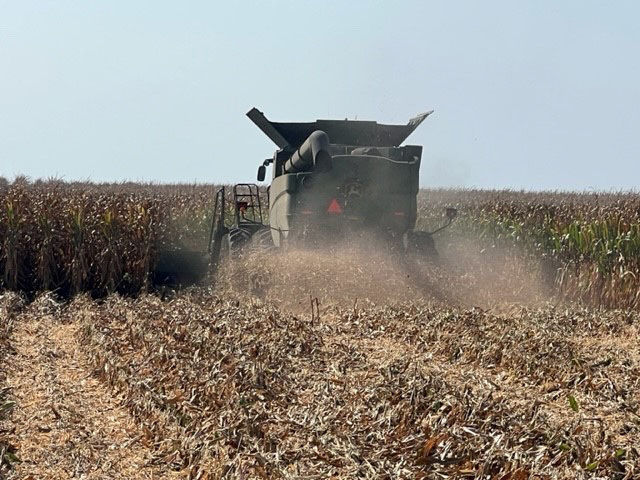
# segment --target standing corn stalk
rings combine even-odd
[[[81,205],[70,215],[71,247],[70,280],[72,293],[78,293],[86,288],[89,277],[89,267],[85,247],[85,237],[86,233],[85,222],[85,212]]]
[[[15,290],[19,289],[20,285],[20,263],[19,265],[20,226],[14,202],[12,201],[7,201],[6,206],[6,228],[4,241],[2,243],[3,247],[2,252],[2,262],[4,267],[3,272],[3,282],[7,288]]]

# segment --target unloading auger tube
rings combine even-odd
[[[310,134],[310,135],[285,163],[283,169],[284,173],[296,173],[311,170],[318,172],[326,172],[331,170],[332,166],[332,158],[329,152],[329,138],[327,134],[319,129]]]

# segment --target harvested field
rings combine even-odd
[[[9,419],[15,405],[11,393],[11,389],[6,386],[7,369],[5,367],[8,358],[12,351],[10,339],[12,334],[15,320],[17,314],[23,307],[24,303],[18,295],[10,293],[0,295],[0,365],[4,368],[0,368],[0,478],[4,478],[11,468],[12,462],[17,458],[15,455],[16,449],[9,437],[11,430]]]
[[[11,341],[13,353],[6,361],[8,373],[7,386],[17,407],[12,417],[13,428],[10,437],[14,452],[13,473],[16,478],[157,478],[159,474],[164,478],[173,478],[172,472],[153,466],[151,450],[140,441],[142,432],[131,415],[92,373],[87,357],[79,344],[79,323],[68,319],[61,306],[48,295],[40,297],[16,317],[16,324]]]
[[[8,381],[18,405],[12,417],[16,429],[7,437],[22,462],[15,464],[15,479],[36,472],[40,478],[159,478],[246,478],[635,478],[640,470],[640,348],[637,342],[639,316],[634,312],[596,310],[532,300],[526,305],[495,297],[493,309],[456,304],[456,300],[427,295],[428,286],[404,292],[401,287],[406,278],[391,278],[387,289],[381,289],[374,270],[384,276],[384,266],[300,255],[283,261],[293,268],[299,261],[310,267],[306,273],[281,275],[261,296],[232,288],[238,274],[213,291],[199,288],[166,296],[143,295],[136,299],[111,296],[99,303],[83,295],[59,305],[49,296],[40,297],[16,316]],[[286,303],[286,290],[320,299],[318,312],[312,316],[310,304]],[[342,297],[317,289],[329,278],[349,286]],[[461,279],[450,275],[447,280],[462,286]],[[279,265],[263,261],[266,269]]]
[[[638,472],[640,435],[638,383],[640,352],[636,339],[638,316],[624,311],[594,312],[577,307],[515,306],[502,301],[496,314],[479,308],[449,305],[446,299],[416,300],[416,291],[408,292],[413,301],[383,295],[377,278],[370,275],[382,266],[361,266],[351,277],[360,279],[358,294],[363,303],[323,293],[318,314],[303,306],[262,300],[226,292],[227,301],[195,291],[164,302],[150,295],[136,300],[112,298],[99,307],[82,301],[70,307],[83,311],[84,339],[94,363],[104,380],[128,398],[128,406],[154,434],[157,446],[178,470],[203,471],[214,478],[592,478],[630,478]],[[278,276],[271,292],[287,287],[314,290],[327,279],[315,277],[330,274],[338,284],[349,278],[344,259],[297,257],[286,261],[292,267],[301,260],[310,267],[306,274]]]

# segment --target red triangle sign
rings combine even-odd
[[[340,214],[344,211],[338,202],[337,199],[334,198],[331,202],[327,210],[328,213],[335,214]]]

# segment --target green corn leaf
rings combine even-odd
[[[21,460],[14,453],[10,452],[6,452],[4,455],[4,459],[8,464],[17,463],[21,463]]]
[[[598,468],[599,464],[600,463],[596,461],[596,462],[589,463],[585,468],[585,470],[590,471],[594,471]]]

